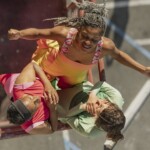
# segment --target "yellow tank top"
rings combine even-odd
[[[70,30],[68,35],[67,36],[66,40],[61,49],[57,41],[45,39],[41,39],[37,41],[38,46],[32,57],[32,61],[33,59],[38,65],[42,67],[42,68],[45,72],[49,78],[51,80],[52,80],[57,77],[59,78],[59,87],[64,88],[69,87],[76,84],[83,82],[86,78],[87,76],[88,70],[92,68],[93,64],[87,65],[76,62],[73,61],[67,58],[64,54],[66,52],[68,52],[67,46],[70,44],[75,33],[76,35],[77,29],[71,28],[73,30]]]

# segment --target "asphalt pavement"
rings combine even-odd
[[[125,33],[118,37],[114,32],[112,28],[106,32],[107,36],[114,40],[117,44],[119,48],[123,51],[127,53],[133,58],[140,63],[146,66],[150,66],[150,59],[142,54],[139,49],[134,47],[132,43],[136,42],[150,53],[150,35],[150,5],[149,0],[130,0],[130,4],[128,0],[118,0],[114,1],[111,1],[113,5],[109,5],[109,17],[116,26],[115,26],[118,30],[118,27]],[[89,139],[81,136],[72,130],[70,130],[66,132],[57,132],[52,135],[40,135],[17,138],[0,141],[0,149],[3,150],[40,150],[99,150],[103,150],[103,144],[105,141],[105,132],[99,138],[93,139]],[[108,57],[105,60],[105,66],[106,78],[107,82],[117,88],[122,94],[125,100],[124,111],[126,110],[132,101],[139,92],[145,83],[149,78],[135,71],[122,65]],[[150,95],[146,102],[145,102],[124,134],[124,140],[120,141],[113,150],[150,150],[150,121],[149,117],[150,103]],[[97,69],[95,68],[93,72],[95,83],[98,79]],[[113,4],[118,4],[118,2],[127,2],[118,6]],[[124,7],[127,3],[129,6]],[[126,38],[126,36],[131,38]]]

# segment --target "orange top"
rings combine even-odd
[[[32,57],[32,58],[38,65],[42,67],[42,68],[45,72],[49,78],[51,80],[52,80],[57,77],[59,78],[59,86],[60,88],[64,88],[83,82],[85,79],[86,81],[87,74],[89,69],[91,69],[94,63],[89,65],[82,64],[77,62],[75,62],[67,58],[64,54],[64,53],[68,52],[68,47],[71,43],[74,36],[77,32],[77,29],[71,28],[63,45],[60,50],[60,48],[58,42],[53,40],[45,39],[41,39],[38,41],[37,42],[38,46]]]

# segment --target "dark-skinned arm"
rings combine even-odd
[[[20,30],[14,29],[10,29],[8,32],[8,38],[11,40],[16,40],[20,39],[33,40],[42,39],[40,38],[50,39],[54,40],[61,41],[63,36],[67,33],[66,28],[65,28],[61,26],[56,26],[58,27],[43,29],[31,28]]]
[[[150,67],[147,67],[143,65],[136,61],[127,54],[124,52],[118,49],[113,42],[112,40],[111,42],[110,38],[104,45],[104,49],[106,50],[108,56],[109,55],[110,55],[116,60],[120,63],[133,69],[137,71],[150,77]]]
[[[47,78],[43,70],[36,64],[32,62],[30,63],[25,67],[24,68],[17,79],[15,83],[16,84],[20,84],[28,82],[32,82],[36,80],[36,74],[38,74],[38,75],[41,79],[43,83],[44,87],[45,87],[49,90],[51,90],[52,85],[51,84],[49,80]],[[50,121],[51,121],[51,123],[53,131],[55,131],[55,130],[57,123],[57,114],[54,108],[53,107],[53,106],[52,107],[50,111],[51,111],[51,114],[49,115],[53,116]],[[51,106],[49,105],[55,105],[50,103],[50,102],[48,102],[48,107],[50,108],[49,106]],[[56,93],[57,95],[57,92]],[[48,96],[49,98],[49,95]]]
[[[36,72],[42,81],[44,85],[46,93],[45,95],[48,95],[48,99],[51,101],[47,102],[47,104],[50,110],[50,120],[53,131],[56,131],[57,130],[58,122],[58,116],[56,110],[56,104],[58,103],[59,99],[58,95],[56,91],[52,86],[50,82],[46,76],[44,72],[41,67],[36,64],[37,63],[32,62],[35,72]]]

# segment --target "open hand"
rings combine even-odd
[[[51,86],[47,87],[49,88],[45,88],[44,96],[46,100],[48,100],[50,104],[54,104],[55,106],[59,101],[59,97],[56,90]]]
[[[93,115],[95,115],[97,107],[97,103],[96,105],[98,99],[96,95],[96,94],[91,92],[89,95],[88,102],[87,100],[86,107],[86,111]]]
[[[87,102],[86,105],[86,111],[93,115],[95,115],[97,110],[97,106],[98,107],[96,103],[94,102]]]

